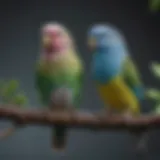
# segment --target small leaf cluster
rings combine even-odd
[[[18,80],[13,80],[15,79],[7,81],[5,80],[1,80],[0,83],[0,100],[2,104],[12,104],[20,106],[20,107],[25,105],[25,103],[26,105],[28,101],[26,96],[25,93],[20,90],[20,88]]]
[[[149,7],[150,11],[154,12],[158,12],[160,9],[160,0],[149,0]]]
[[[159,114],[160,114],[160,90],[153,88],[149,89],[146,93],[147,97],[153,100],[153,102],[154,100],[156,104],[155,108],[154,113]],[[160,63],[157,63],[155,62],[151,64],[151,68],[150,68],[153,74],[156,78],[160,79]]]

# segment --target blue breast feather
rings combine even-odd
[[[93,80],[98,81],[100,83],[106,83],[110,80],[115,76],[121,73],[122,66],[125,59],[127,53],[126,52],[123,48],[115,47],[111,47],[113,48],[109,48],[100,52],[95,53],[93,57],[92,66],[92,74]]]
[[[92,64],[92,77],[94,81],[96,81],[101,84],[105,84],[109,81],[114,77],[121,73],[122,69],[122,66],[124,61],[127,56],[127,51],[122,48],[119,48],[115,47],[117,48],[112,48],[107,50],[103,50],[103,52],[98,52],[94,54]],[[143,87],[141,86],[131,86],[128,84],[127,84],[128,86],[133,92],[139,100],[143,100],[144,98],[144,93],[145,91]]]

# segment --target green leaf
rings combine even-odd
[[[19,84],[18,80],[10,80],[8,83],[8,89],[9,87],[10,91],[14,91],[13,90],[15,91],[19,86]]]
[[[156,77],[160,78],[160,63],[154,62],[151,64],[151,70]]]
[[[155,12],[159,10],[160,10],[160,0],[149,0],[149,6],[150,10]]]
[[[27,104],[28,101],[26,96],[22,94],[18,94],[13,98],[12,103],[16,105],[21,105],[19,106]]]
[[[19,86],[19,82],[16,80],[10,80],[10,81],[6,83],[2,89],[2,96],[7,98],[11,96],[15,93]]]
[[[160,103],[158,103],[155,107],[155,108],[152,113],[156,114],[160,114]]]
[[[150,90],[146,91],[146,96],[151,99],[156,100],[160,100],[160,91],[156,89],[148,89]]]

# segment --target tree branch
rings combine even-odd
[[[128,120],[127,120],[120,116],[116,116],[105,118],[100,118],[100,115],[95,113],[85,112],[78,111],[73,114],[74,113],[56,111],[52,113],[51,111],[44,111],[33,109],[28,110],[16,108],[16,106],[11,106],[1,105],[0,108],[0,119],[8,119],[14,122],[19,124],[30,125],[34,124],[37,125],[37,124],[42,125],[48,125],[63,124],[69,127],[80,128],[97,129],[95,130],[106,129],[119,130],[138,129],[143,130],[147,129],[152,126],[153,127],[160,127],[160,116],[150,115],[143,115],[139,117]]]

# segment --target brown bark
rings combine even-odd
[[[102,117],[102,119],[99,114],[88,112],[84,112],[78,111],[74,113],[55,111],[53,113],[48,111],[43,111],[36,109],[20,109],[15,107],[17,106],[11,106],[1,105],[0,110],[0,119],[8,119],[12,121],[13,122],[20,124],[33,125],[31,124],[40,125],[47,125],[64,124],[68,126],[68,127],[79,128],[85,128],[98,130],[102,129],[117,130],[139,129],[143,130],[148,128],[151,127],[160,127],[160,116],[150,115],[142,115],[139,117],[128,120],[127,120],[120,116],[114,116],[106,118]]]

